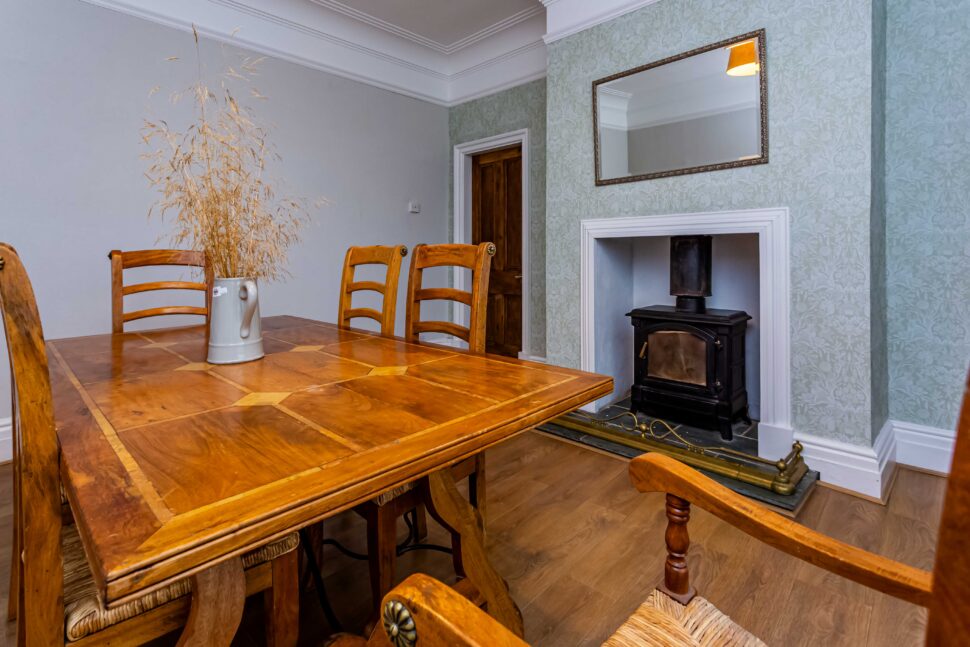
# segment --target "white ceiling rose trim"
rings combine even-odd
[[[542,36],[546,27],[542,8],[516,14],[453,43],[433,47],[421,41],[433,41],[408,31],[408,36],[376,24],[376,18],[366,22],[353,14],[358,12],[331,0],[169,0],[83,0],[90,3],[186,31],[194,25],[202,36],[445,106],[451,106],[545,76],[546,54]],[[326,5],[340,5],[340,12]]]

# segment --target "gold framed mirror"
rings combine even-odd
[[[599,186],[768,163],[768,142],[765,29],[759,29],[593,81],[592,89],[595,182]]]

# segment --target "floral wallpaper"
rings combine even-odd
[[[798,431],[867,446],[873,435],[870,299],[870,227],[872,156],[872,4],[867,0],[819,0],[807,3],[784,0],[681,0],[677,2],[659,2],[551,44],[547,82],[547,354],[550,361],[578,367],[580,350],[578,251],[581,219],[778,206],[788,206],[791,214],[792,300],[791,308],[793,424]],[[594,186],[590,84],[597,78],[761,27],[766,28],[770,164],[605,187]]]
[[[950,429],[954,429],[970,355],[970,109],[970,0],[888,0],[886,143],[890,405],[891,418]]]
[[[530,198],[529,210],[530,224],[530,296],[531,306],[530,333],[530,354],[541,357],[546,354],[545,282],[546,216],[546,80],[540,79],[453,107],[449,111],[450,144],[453,149],[456,145],[525,128],[529,129]],[[449,186],[449,238],[452,234],[454,178],[452,176]]]

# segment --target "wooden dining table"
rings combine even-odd
[[[522,636],[522,618],[504,583],[489,561],[478,516],[457,490],[449,466],[612,391],[612,380],[605,376],[494,355],[474,355],[455,348],[407,341],[293,316],[263,318],[264,358],[239,365],[206,364],[205,327],[199,326],[48,341],[63,485],[104,605],[112,607],[183,578],[193,577],[193,600],[189,621],[196,644],[215,645],[226,640],[204,632],[229,622],[234,634],[245,596],[219,596],[218,586],[243,576],[240,555],[407,483],[417,482],[426,492],[431,514],[461,536],[461,559],[466,574],[498,620]]]

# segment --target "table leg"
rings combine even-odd
[[[486,600],[488,613],[519,637],[524,637],[523,621],[520,610],[512,598],[504,581],[489,562],[485,548],[482,527],[477,510],[464,499],[457,488],[450,469],[444,469],[429,475],[423,485],[427,490],[425,497],[429,513],[451,533],[459,535],[460,557],[464,572]]]
[[[192,602],[188,620],[178,642],[178,647],[209,647],[228,646],[236,633],[241,620],[245,601],[245,578],[241,558],[236,557],[216,565],[193,576]]]

